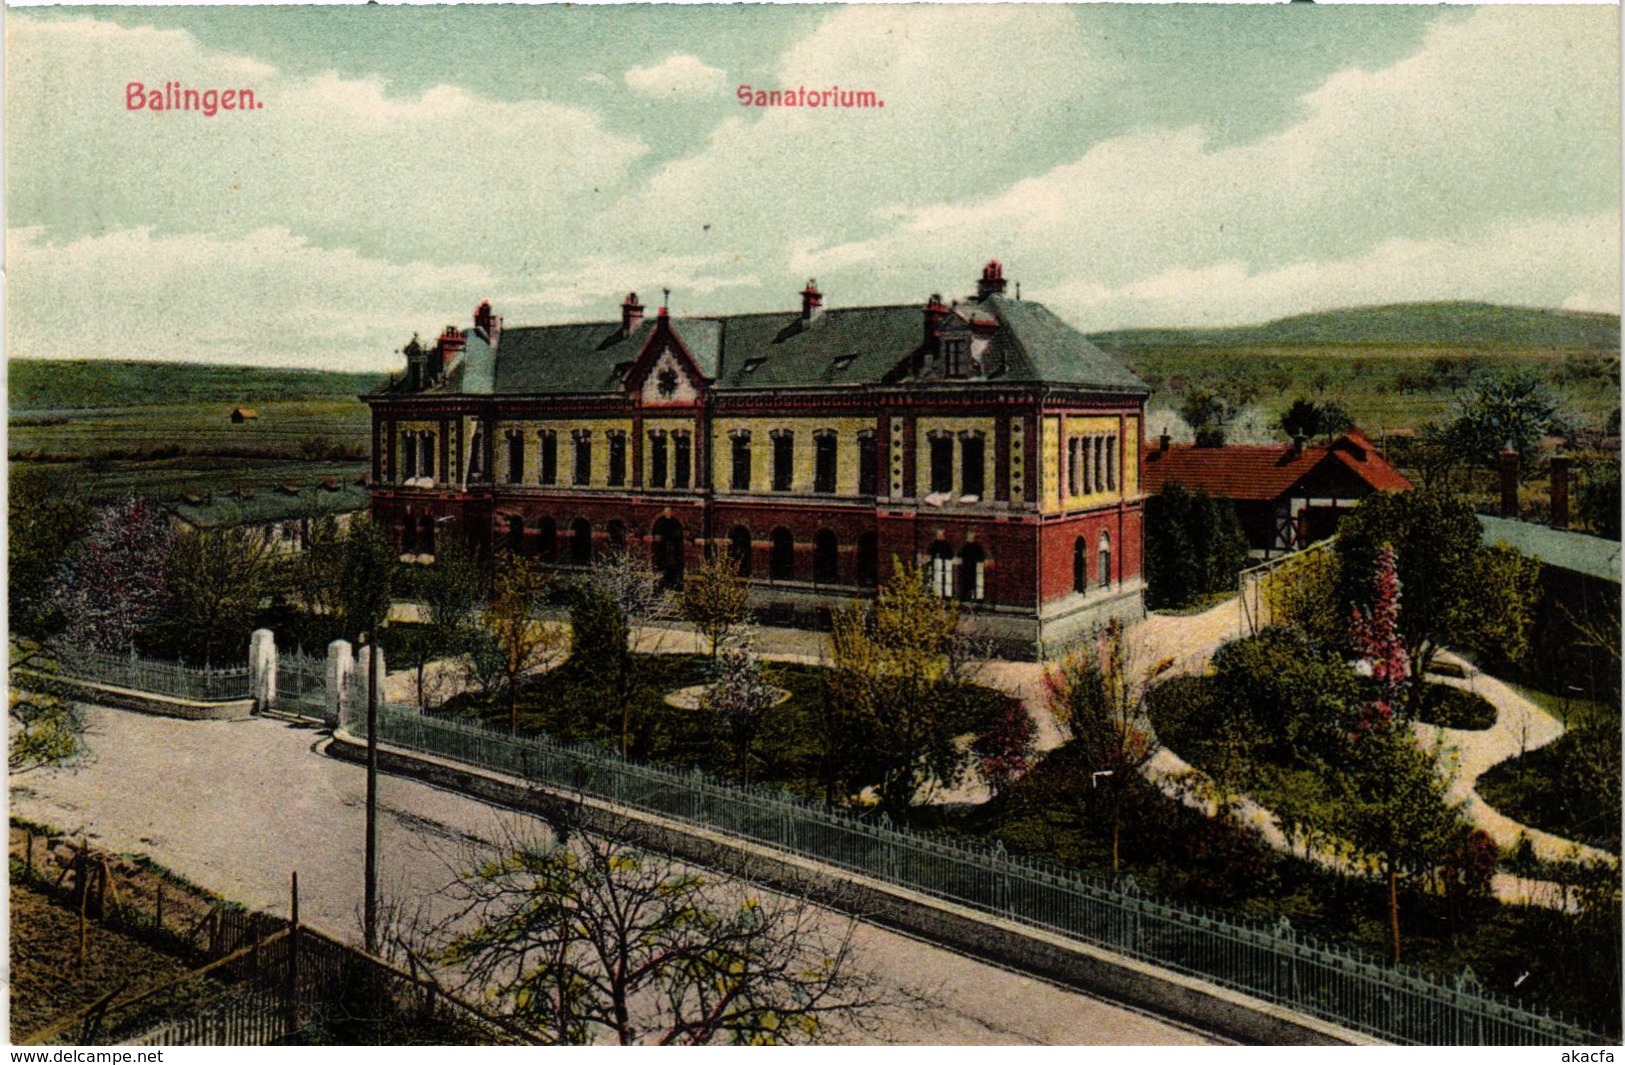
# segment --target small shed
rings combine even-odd
[[[248,421],[260,419],[257,411],[251,408],[243,407],[240,406],[233,409],[229,416],[229,420],[234,424],[241,424]]]

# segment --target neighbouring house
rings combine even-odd
[[[970,297],[891,306],[831,308],[813,281],[800,292],[800,311],[716,317],[646,316],[635,293],[623,300],[620,320],[516,328],[481,303],[469,330],[448,326],[432,346],[408,343],[406,372],[365,398],[373,410],[372,514],[408,557],[432,554],[440,537],[458,534],[483,556],[530,555],[568,572],[612,551],[643,551],[672,585],[709,550],[727,551],[750,581],[758,616],[786,624],[819,625],[829,607],[871,593],[899,560],[924,567],[937,594],[959,598],[978,631],[1010,653],[1040,654],[1110,617],[1142,615],[1140,459],[1147,385],[1040,304],[1007,295],[1002,265],[990,262]]]
[[[231,412],[229,416],[230,421],[235,424],[241,424],[247,421],[254,420],[258,420],[259,416],[256,410],[244,407],[236,407]]]
[[[1154,493],[1171,483],[1232,501],[1253,557],[1269,558],[1296,550],[1334,534],[1340,516],[1375,492],[1411,490],[1412,482],[1380,454],[1370,440],[1356,428],[1324,446],[1312,446],[1301,440],[1279,445],[1234,445],[1211,447],[1172,444],[1167,434],[1145,450],[1143,461],[1144,491]]]
[[[329,476],[305,485],[289,481],[264,485],[242,485],[230,490],[194,493],[164,504],[176,528],[186,532],[238,527],[248,527],[260,531],[270,545],[281,551],[301,551],[307,544],[313,522],[330,515],[342,529],[357,515],[367,513],[370,496],[364,478],[359,480]]]

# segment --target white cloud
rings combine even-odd
[[[448,84],[402,95],[381,81],[326,74],[295,77],[256,61],[203,48],[186,32],[120,28],[91,18],[40,19],[17,13],[8,26],[8,107],[11,219],[79,235],[117,225],[150,224],[165,232],[243,233],[265,226],[284,226],[328,244],[354,246],[390,259],[497,259],[562,253],[576,234],[580,215],[622,185],[646,145],[608,130],[592,111],[541,100],[504,101]],[[131,79],[154,85],[173,80],[191,87],[252,87],[264,107],[251,112],[223,114],[126,112],[125,87]]]
[[[1435,27],[1418,53],[1383,70],[1341,72],[1305,97],[1302,120],[1251,142],[1216,149],[1200,129],[1147,129],[1095,143],[1076,160],[987,196],[920,206],[878,236],[800,245],[797,266],[838,283],[844,270],[871,274],[999,256],[1021,273],[1034,296],[1042,290],[1092,313],[1086,325],[1097,329],[1159,315],[1162,323],[1247,320],[1254,308],[1301,309],[1383,299],[1487,298],[1556,304],[1576,292],[1619,292],[1617,215],[1603,215],[1618,204],[1617,10],[1492,8]],[[1498,247],[1483,238],[1492,232],[1526,234],[1532,244]],[[1246,304],[1225,308],[1217,293],[1247,294]],[[1387,276],[1368,274],[1360,264],[1380,264]],[[1557,234],[1577,240],[1563,255]],[[1612,233],[1594,230],[1612,216]],[[1570,227],[1564,215],[1585,216]]]
[[[45,358],[94,357],[206,361],[361,370],[387,367],[413,327],[431,331],[447,322],[465,322],[478,295],[492,290],[496,282],[485,268],[468,264],[397,263],[360,255],[349,249],[323,249],[281,227],[259,229],[233,239],[193,233],[161,236],[146,226],[60,244],[47,242],[39,226],[8,231],[9,282],[6,347],[12,356]]]
[[[1427,300],[1471,300],[1620,313],[1617,264],[1620,256],[1620,217],[1617,211],[1580,219],[1556,218],[1495,225],[1469,239],[1389,239],[1365,254],[1332,261],[1307,261],[1257,272],[1235,259],[1197,268],[1179,265],[1114,288],[1079,279],[1031,291],[1033,296],[1087,329],[1161,325],[1176,321],[1197,325],[1230,325],[1257,322],[1317,309]],[[1567,287],[1577,282],[1589,287],[1577,300]],[[1613,299],[1596,299],[1588,293],[1612,291]]]
[[[721,93],[725,79],[725,71],[708,65],[693,55],[675,54],[652,66],[630,68],[624,75],[627,87],[639,95],[660,97],[677,96],[698,98]]]

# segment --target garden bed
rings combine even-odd
[[[1483,697],[1472,691],[1450,685],[1429,682],[1425,684],[1420,708],[1415,718],[1418,722],[1443,728],[1463,730],[1484,730],[1493,726],[1497,718],[1496,708]]]
[[[714,668],[708,656],[686,654],[635,654],[629,674],[629,757],[687,768],[696,767],[724,776],[732,775],[736,761],[711,716],[698,710],[676,707],[666,700],[671,693],[711,682]],[[764,666],[765,682],[789,693],[766,713],[750,754],[747,776],[754,783],[770,784],[819,798],[825,795],[825,668],[810,664],[766,662]],[[621,723],[619,702],[602,681],[576,668],[568,660],[558,668],[528,680],[519,701],[518,721],[520,733],[544,733],[558,739],[593,742],[619,750]],[[986,687],[967,684],[953,731],[956,735],[979,734],[993,723],[1014,698]],[[507,706],[472,693],[452,699],[439,713],[507,724]]]

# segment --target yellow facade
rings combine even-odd
[[[929,472],[930,436],[935,433],[948,432],[956,437],[954,452],[954,488],[953,495],[956,499],[964,494],[965,478],[961,464],[962,454],[957,441],[958,434],[980,432],[983,439],[982,499],[989,500],[993,498],[995,482],[995,460],[996,454],[995,419],[991,417],[920,417],[915,422],[916,439],[915,443],[916,465],[916,493],[922,497],[930,492]]]
[[[750,432],[751,460],[750,493],[763,495],[812,494],[815,472],[815,433],[832,429],[837,435],[836,460],[836,496],[857,496],[859,484],[859,455],[857,443],[860,432],[876,432],[876,420],[866,418],[836,417],[832,418],[725,418],[713,422],[711,437],[713,479],[717,491],[732,491],[732,434],[741,430]],[[792,481],[789,493],[772,491],[772,432],[783,430],[794,432]]]
[[[494,460],[492,474],[497,483],[506,483],[508,470],[505,446],[508,432],[518,429],[524,442],[524,469],[520,484],[533,485],[539,481],[539,438],[542,430],[553,430],[557,435],[557,482],[559,486],[575,487],[573,480],[574,467],[573,432],[584,429],[591,431],[591,452],[590,487],[608,487],[608,434],[612,431],[623,432],[628,438],[626,477],[629,485],[631,477],[631,444],[632,420],[627,418],[529,418],[525,419],[498,419],[493,428]],[[464,424],[466,450],[478,420],[471,418]]]
[[[1012,506],[1021,507],[1027,500],[1030,474],[1026,467],[1026,450],[1025,421],[1019,417],[1010,421],[1011,438],[1009,448],[1010,475],[1009,482],[1009,498]]]
[[[1061,431],[1061,418],[1057,416],[1045,416],[1041,422],[1040,429],[1039,452],[1041,457],[1042,511],[1046,513],[1058,512],[1061,508],[1061,496],[1062,454],[1066,446]]]
[[[1132,498],[1139,494],[1138,476],[1141,458],[1138,417],[1131,416],[1124,419],[1124,437],[1122,445],[1122,452],[1124,459],[1122,481],[1125,497]]]

